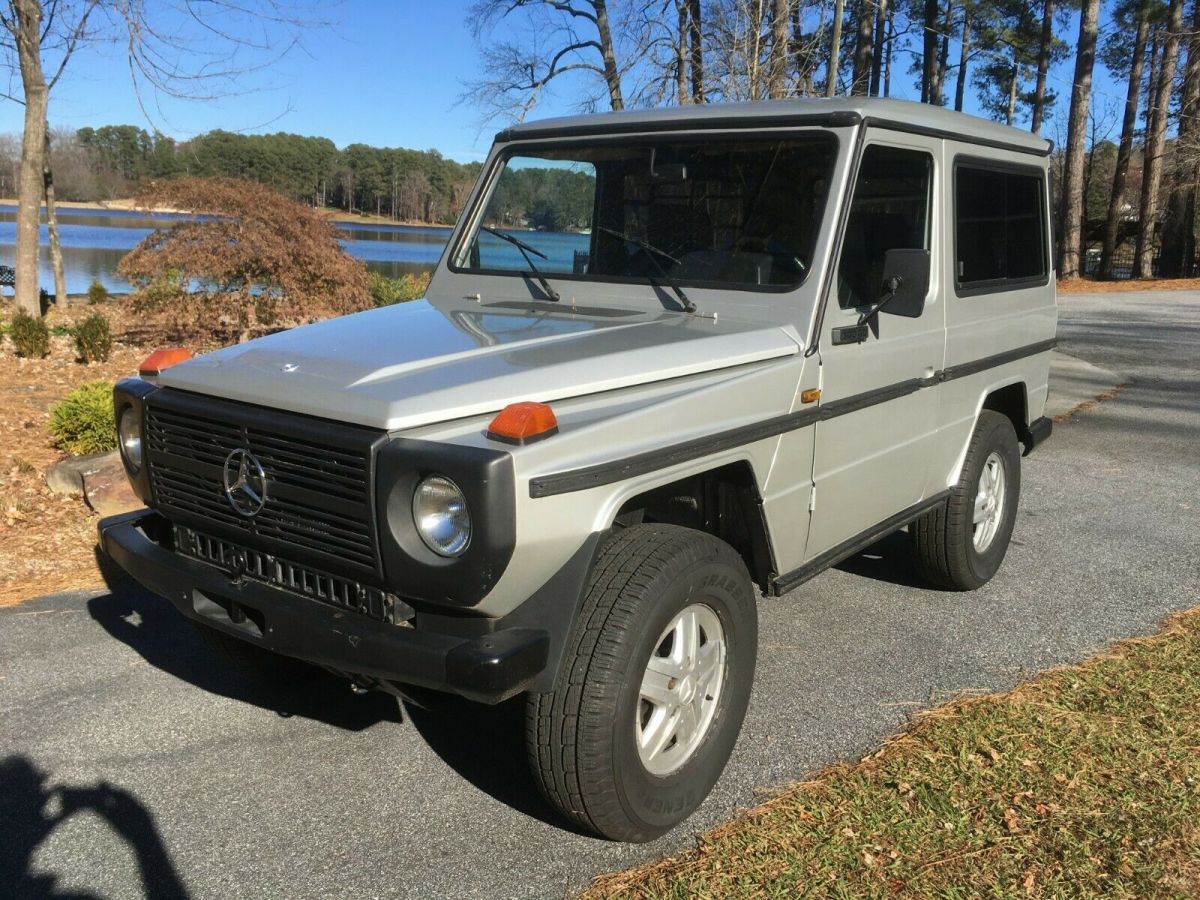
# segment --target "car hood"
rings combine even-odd
[[[487,413],[521,400],[551,401],[793,355],[800,347],[781,327],[665,312],[660,314],[599,310],[597,316],[518,303],[447,309],[420,300],[280,332],[190,360],[161,373],[161,385],[335,420],[394,430]]]

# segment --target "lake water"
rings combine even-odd
[[[114,270],[122,257],[153,230],[185,217],[177,214],[153,214],[124,210],[90,210],[62,208],[58,217],[68,294],[84,293],[95,278],[112,292],[129,292],[129,284],[115,275]],[[450,229],[440,227],[336,223],[343,234],[343,246],[353,255],[363,260],[369,269],[394,277],[404,274],[431,270],[436,264],[451,233]],[[13,265],[16,237],[16,208],[12,205],[0,205],[0,264]],[[40,284],[52,293],[53,275],[49,258],[47,228],[41,225]]]

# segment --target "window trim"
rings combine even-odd
[[[798,282],[781,285],[676,279],[679,284],[686,288],[755,293],[788,294],[800,289],[806,284],[818,261],[815,257],[821,229],[829,213],[832,181],[842,147],[842,141],[837,133],[821,128],[803,127],[764,132],[751,135],[739,134],[728,137],[764,143],[783,140],[827,141],[831,150],[829,170],[826,174],[826,185],[813,242],[814,257]],[[589,146],[589,142],[572,138],[558,140],[518,141],[503,147],[494,157],[476,201],[460,219],[464,226],[448,245],[449,252],[446,257],[446,268],[455,275],[523,278],[527,274],[515,269],[484,269],[458,265],[456,261],[469,245],[469,236],[478,231],[478,222],[485,212],[501,173],[510,158],[530,150],[579,147]],[[599,285],[609,284],[647,285],[647,278],[630,276],[599,276],[545,271],[546,277],[556,282],[561,281]],[[672,140],[691,143],[709,143],[723,134],[685,133],[671,135]],[[632,133],[615,136],[612,143],[631,138],[635,141],[659,136]]]
[[[835,307],[839,312],[854,315],[872,304],[868,303],[853,307],[843,307],[838,292],[838,278],[845,246],[845,231],[853,214],[855,195],[865,156],[872,148],[877,147],[923,154],[927,157],[929,165],[926,202],[925,231],[925,248],[931,255],[931,267],[934,256],[934,219],[936,215],[936,184],[940,173],[938,156],[929,148],[868,138],[861,147],[855,168],[844,215],[844,222],[833,267],[833,281],[830,291]],[[932,290],[932,270],[930,288]]]
[[[956,297],[964,299],[1045,286],[1049,284],[1052,270],[1047,249],[1047,171],[1041,167],[1005,160],[955,153],[951,166],[952,223],[953,233],[952,280]],[[966,282],[961,282],[958,268],[959,258],[959,198],[957,179],[960,167],[1009,174],[1033,176],[1040,186],[1039,215],[1042,233],[1039,244],[1042,255],[1044,274],[1017,279],[1005,278]]]

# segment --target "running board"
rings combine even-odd
[[[769,592],[771,596],[781,596],[829,568],[850,557],[910,523],[947,500],[950,490],[944,490],[892,516],[873,527],[824,552],[793,571],[772,579]]]

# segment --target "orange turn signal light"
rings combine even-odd
[[[801,402],[806,404],[815,402],[819,400],[821,395],[821,389],[807,389],[801,392],[800,398]]]
[[[505,407],[491,422],[487,431],[487,438],[511,444],[524,445],[553,435],[558,432],[557,419],[551,407],[546,404],[537,402],[518,402]]]
[[[156,376],[169,367],[192,358],[193,353],[185,348],[176,347],[158,349],[151,353],[139,366],[139,376]]]

